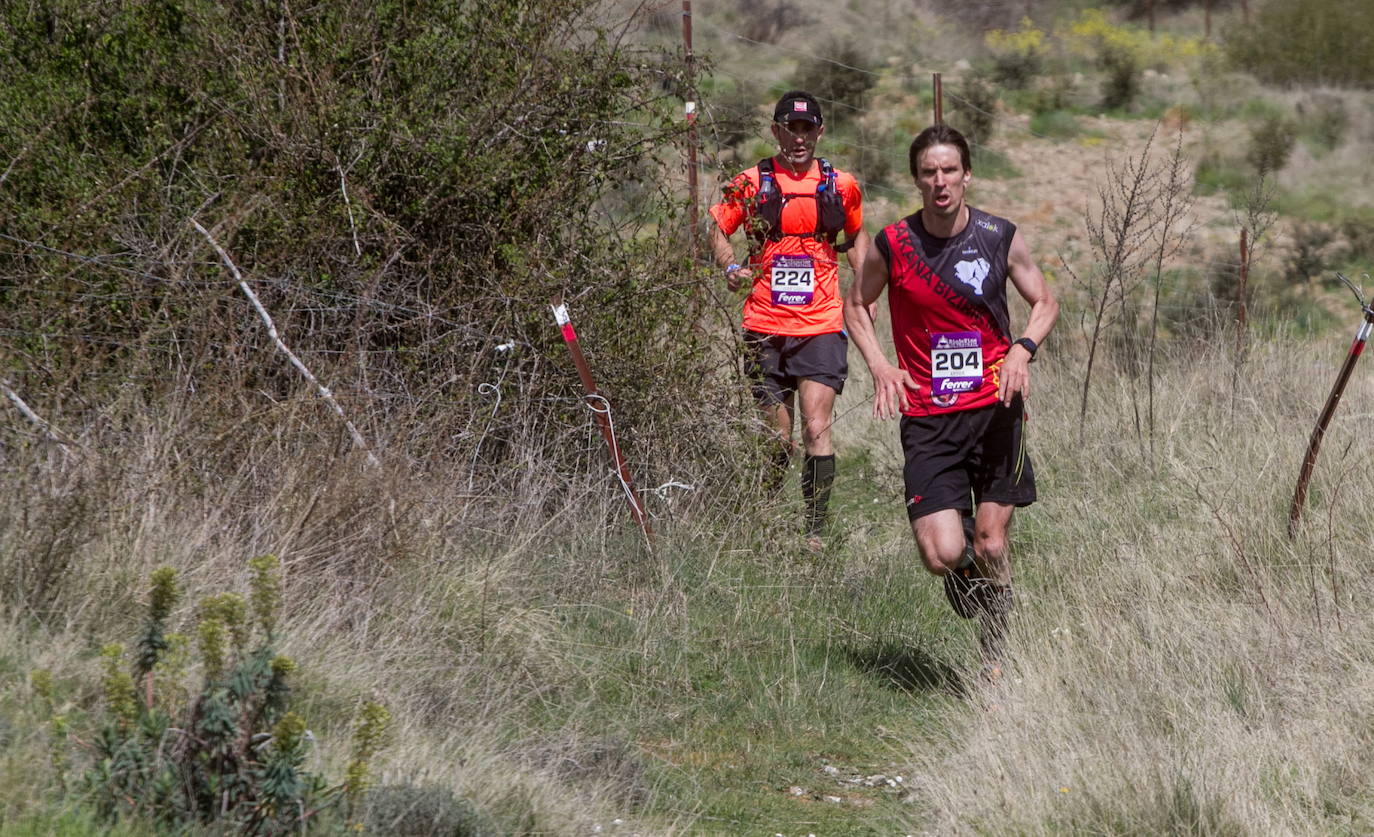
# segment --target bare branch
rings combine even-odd
[[[42,432],[46,440],[56,445],[65,453],[70,453],[70,449],[58,436],[48,422],[34,412],[29,406],[11,387],[7,381],[0,380],[0,393],[4,394],[26,418],[30,422]]]
[[[380,463],[371,451],[360,433],[344,413],[328,387],[324,386],[292,351],[286,345],[280,337],[272,319],[256,295],[243,278],[233,261],[205,227],[193,218],[189,220],[193,227],[202,234],[219,255],[237,282],[238,286],[249,300],[267,327],[269,334],[279,349],[308,381],[315,386],[321,395],[343,422],[355,445],[366,453],[368,464],[375,466]]]

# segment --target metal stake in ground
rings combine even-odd
[[[586,401],[594,415],[615,467],[633,518],[643,532],[650,547],[654,546],[654,535],[639,497],[635,492],[629,472],[619,448],[610,414],[609,401],[598,391],[566,308],[561,301],[561,297],[555,297],[551,305],[556,322],[560,328],[584,387]]]
[[[1294,537],[1306,498],[1308,484],[1314,468],[1324,434],[1336,409],[1356,363],[1364,348],[1374,324],[1374,308],[1367,304],[1362,294],[1346,277],[1338,273],[1338,277],[1354,292],[1361,306],[1364,319],[1357,333],[1312,433],[1301,468],[1289,513],[1288,532],[1290,539]]]

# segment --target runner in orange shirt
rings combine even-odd
[[[819,102],[807,92],[789,91],[776,103],[771,131],[780,152],[737,176],[725,187],[723,200],[711,208],[713,254],[733,292],[748,283],[752,288],[744,303],[743,324],[747,370],[764,418],[780,440],[779,463],[784,469],[794,450],[793,414],[800,407],[804,455],[802,478],[808,548],[819,549],[836,467],[831,429],[835,400],[846,380],[848,338],[844,331],[843,302],[839,287],[838,254],[843,251],[856,274],[863,263],[871,240],[862,229],[862,193],[856,180],[815,155],[816,144],[825,131]],[[729,237],[743,226],[749,241],[749,258],[740,265]]]

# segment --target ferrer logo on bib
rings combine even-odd
[[[805,255],[777,255],[773,258],[769,273],[770,278],[771,302],[778,306],[803,306],[811,303],[814,295],[815,277],[815,269],[812,257]]]
[[[937,404],[949,406],[941,403],[941,398],[949,398],[951,404],[957,394],[974,392],[983,384],[983,364],[980,333],[976,332],[951,332],[931,334],[931,393]]]

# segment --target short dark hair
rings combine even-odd
[[[935,124],[922,131],[912,142],[909,151],[909,166],[913,178],[918,177],[918,163],[921,153],[935,145],[945,144],[957,147],[960,153],[961,163],[965,171],[972,171],[970,146],[963,134],[956,129],[944,124]]]

